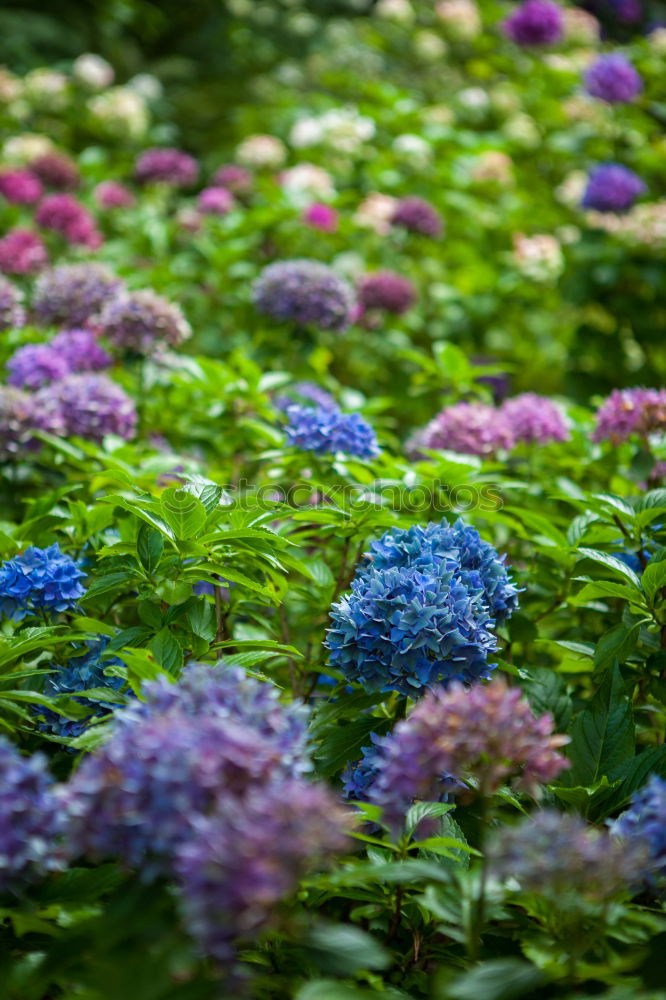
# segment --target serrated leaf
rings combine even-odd
[[[173,531],[177,539],[184,540],[196,538],[205,526],[207,518],[207,512],[202,502],[191,492],[185,489],[173,487],[164,491],[161,497],[160,511],[161,515]]]
[[[587,558],[605,567],[617,575],[623,576],[626,579],[639,591],[641,585],[639,576],[628,566],[618,558],[607,553],[597,550],[583,547],[574,550],[574,554]]]
[[[137,554],[140,562],[147,574],[152,575],[156,569],[160,561],[164,548],[164,541],[161,533],[144,522],[140,527],[137,538]]]
[[[575,719],[571,731],[570,757],[572,766],[569,776],[571,786],[592,786],[605,775],[612,781],[627,759],[633,757],[635,736],[631,700],[627,694],[625,682],[617,664],[608,673],[602,685],[590,703]]]

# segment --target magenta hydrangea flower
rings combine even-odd
[[[141,183],[163,183],[175,187],[190,187],[196,182],[199,171],[198,163],[192,156],[176,148],[160,147],[154,147],[141,154],[135,163],[135,179]]]
[[[254,285],[253,294],[254,303],[259,312],[269,315],[278,320],[289,321],[300,326],[312,325],[322,329],[340,332],[346,329],[352,321],[356,305],[354,293],[350,285],[331,268],[317,261],[306,259],[293,259],[274,263],[265,268]]]
[[[102,265],[92,262],[83,262],[78,264],[65,265],[46,271],[38,277],[34,290],[32,308],[37,320],[44,325],[79,327],[98,314],[105,303],[122,289],[122,281]]]
[[[223,216],[227,214],[233,209],[235,202],[233,196],[227,188],[220,186],[216,187],[208,187],[201,191],[197,199],[197,207],[203,214]]]
[[[302,219],[305,224],[314,229],[324,232],[331,233],[336,231],[338,227],[339,218],[336,210],[325,203],[317,202],[311,204],[305,208],[302,214]]]
[[[548,0],[526,0],[502,23],[502,29],[507,37],[515,43],[522,46],[545,46],[555,44],[562,38],[564,27],[561,8]]]
[[[0,386],[0,461],[18,460],[27,450],[34,451],[40,446],[33,436],[36,430],[42,430],[54,435],[62,435],[64,424],[59,405],[52,398],[37,402],[36,397],[16,388],[7,386]]]
[[[21,327],[25,324],[26,315],[22,303],[22,293],[9,281],[0,274],[0,330],[4,330]]]
[[[582,201],[582,207],[602,212],[622,213],[629,210],[635,202],[647,189],[645,184],[636,173],[620,164],[612,163],[606,163],[598,166],[590,172]]]
[[[444,408],[423,430],[418,433],[413,443],[414,449],[424,448],[436,450],[446,450],[466,454],[481,456],[492,456],[500,450],[509,450],[515,445],[515,434],[508,419],[501,410],[489,405],[476,402],[462,402]]]
[[[51,152],[38,157],[30,163],[30,168],[46,186],[63,191],[75,189],[78,185],[80,180],[78,168],[71,158],[61,153]]]
[[[113,361],[110,355],[101,347],[94,332],[87,329],[70,329],[57,334],[50,342],[51,348],[59,354],[66,362],[70,373],[101,371],[111,366]]]
[[[217,186],[221,186],[226,188],[234,194],[239,195],[245,194],[252,189],[253,183],[253,178],[251,172],[245,168],[234,164],[228,164],[221,167],[217,170],[213,177],[213,184]]]
[[[399,315],[407,311],[414,303],[416,299],[416,290],[412,282],[393,271],[386,270],[365,274],[360,278],[357,288],[359,303],[363,310],[381,310]]]
[[[43,269],[48,263],[48,256],[46,248],[41,238],[30,230],[20,229],[15,229],[8,232],[0,241],[0,269],[3,273],[20,275],[33,274]]]
[[[49,344],[29,344],[17,349],[9,359],[6,366],[9,373],[8,384],[16,387],[33,390],[63,378],[71,372],[66,359]]]
[[[22,169],[18,170],[7,170],[0,173],[0,193],[7,201],[17,204],[34,204],[42,197],[43,191],[42,183],[37,176],[28,170]]]
[[[129,440],[136,436],[137,416],[135,404],[123,389],[106,376],[97,374],[72,374],[38,391],[34,398],[37,412],[42,405],[59,407],[64,423],[66,436],[79,436],[100,443],[106,435],[113,434]]]
[[[596,413],[596,426],[591,439],[596,442],[608,440],[615,445],[634,434],[644,437],[653,432],[666,430],[666,389],[635,388],[613,391],[602,404]]]
[[[135,203],[135,198],[132,192],[122,184],[112,180],[102,182],[96,186],[93,192],[93,196],[99,207],[105,210],[112,210],[118,208],[131,208]]]
[[[71,195],[63,193],[49,195],[44,198],[39,206],[35,217],[37,224],[46,229],[58,232],[69,243],[84,245],[91,249],[95,249],[101,245],[102,237],[96,229],[95,221],[86,208]]]
[[[570,435],[562,412],[559,407],[548,398],[534,393],[523,393],[506,400],[501,406],[500,411],[509,423],[516,441],[531,443],[544,443],[548,441],[557,441],[562,442],[568,440]]]
[[[413,196],[409,196],[399,200],[390,221],[393,226],[404,228],[411,232],[418,233],[433,238],[439,237],[445,228],[442,218],[436,209],[428,202],[421,198]]]
[[[630,103],[644,89],[641,77],[628,59],[620,53],[610,53],[599,57],[587,71],[584,78],[585,88],[590,95],[610,103]]]
[[[145,356],[165,348],[175,348],[192,335],[192,330],[179,307],[150,289],[146,289],[122,294],[107,302],[99,316],[99,326],[104,336],[115,350],[134,355]]]
[[[437,801],[441,793],[441,776],[448,775],[460,780],[454,792],[464,797],[474,794],[491,795],[505,783],[538,798],[541,787],[555,780],[569,762],[557,750],[568,742],[568,737],[554,734],[552,717],[548,714],[536,718],[519,688],[509,688],[501,677],[486,685],[478,684],[468,689],[456,681],[446,690],[437,689],[427,692],[417,703],[409,716],[398,724],[383,744],[383,754],[370,795],[371,800],[383,807],[385,818],[394,829],[399,829],[409,806],[414,800]],[[461,782],[473,778],[476,792]]]

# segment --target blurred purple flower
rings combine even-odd
[[[176,148],[154,147],[141,154],[135,163],[135,179],[141,183],[164,183],[174,187],[190,187],[196,182],[199,171],[198,163],[192,156]]]
[[[643,437],[652,432],[666,430],[666,389],[633,388],[613,391],[602,404],[596,414],[596,426],[592,436],[592,441],[599,442],[608,439],[613,445],[625,440],[634,433]]]
[[[123,282],[105,267],[92,261],[77,264],[63,265],[45,272],[38,277],[34,290],[32,307],[38,321],[44,325],[79,327],[98,314],[105,303],[120,291]]]
[[[102,244],[102,237],[96,229],[95,221],[86,208],[71,195],[64,193],[47,195],[39,205],[35,218],[38,225],[46,229],[57,232],[68,242],[74,244],[81,244],[91,249],[97,249]]]
[[[391,220],[391,224],[396,227],[401,227],[413,232],[433,238],[437,238],[443,233],[444,225],[442,218],[435,208],[428,202],[418,197],[409,196],[399,200],[394,210]]]
[[[590,172],[582,201],[582,207],[602,212],[622,213],[631,208],[636,200],[647,190],[646,186],[637,174],[622,165],[614,163],[606,163],[598,166]]]
[[[22,292],[0,274],[0,330],[5,330],[13,328],[22,327],[25,323],[25,311],[22,305]]]
[[[135,203],[135,198],[132,192],[122,184],[111,180],[102,182],[95,187],[93,194],[96,202],[103,210],[112,210],[118,208],[127,208],[132,207]]]
[[[41,182],[31,171],[24,169],[17,170],[6,170],[0,173],[0,193],[7,201],[17,204],[34,204],[42,197],[43,189]]]
[[[46,248],[40,236],[27,229],[15,229],[9,231],[0,241],[0,271],[5,273],[18,275],[33,274],[43,269],[48,263],[48,256]]]
[[[568,440],[570,435],[560,408],[550,398],[531,393],[523,393],[505,400],[499,411],[508,421],[516,441],[531,443],[544,443],[548,441],[562,442]]]
[[[327,330],[342,332],[351,323],[355,305],[355,298],[351,286],[333,270],[317,261],[306,259],[292,259],[271,264],[262,271],[253,288],[253,301],[258,311],[279,320],[290,321],[300,326],[312,325]]]
[[[524,46],[544,46],[556,44],[563,37],[564,25],[561,7],[549,0],[525,0],[502,24],[502,29],[507,37],[515,43]]]
[[[239,195],[245,194],[252,189],[253,183],[253,178],[251,172],[245,168],[234,164],[228,164],[219,168],[214,175],[212,180],[214,185],[226,188],[234,194]]]
[[[619,53],[611,53],[600,56],[587,71],[584,78],[585,88],[589,94],[609,103],[630,103],[643,89],[642,79],[629,60],[623,55]]]
[[[38,443],[33,436],[34,430],[42,430],[55,435],[61,434],[64,429],[63,421],[59,406],[52,401],[46,401],[44,405],[38,405],[34,396],[13,387],[0,386],[0,461],[15,461],[23,456],[26,451],[38,449]]]
[[[113,362],[111,357],[100,345],[95,334],[91,331],[86,329],[69,329],[57,334],[50,342],[49,346],[59,353],[65,360],[71,373],[101,371],[111,366]]]
[[[208,187],[201,191],[197,199],[197,207],[202,214],[223,216],[227,214],[235,207],[235,201],[233,196],[227,188],[219,186],[217,187]]]
[[[78,168],[74,162],[66,155],[56,152],[50,152],[38,157],[30,163],[30,169],[46,186],[61,190],[71,190],[77,187],[80,181]]]
[[[476,402],[462,402],[444,408],[412,441],[411,447],[417,454],[420,447],[435,450],[447,450],[460,453],[481,456],[494,456],[498,450],[509,450],[515,445],[515,434],[509,421],[499,408]]]
[[[167,348],[177,347],[192,334],[192,329],[178,306],[150,289],[121,293],[105,303],[99,317],[99,326],[104,336],[115,350],[132,355],[145,356]]]
[[[6,366],[9,373],[8,384],[14,386],[25,389],[34,390],[65,377],[71,370],[65,357],[49,344],[29,344],[17,349],[7,362]]]
[[[302,219],[305,224],[312,228],[323,232],[332,233],[337,231],[339,219],[337,211],[327,204],[320,202],[315,202],[306,207],[302,214]]]
[[[42,406],[57,405],[62,413],[66,436],[76,436],[99,442],[110,433],[129,440],[136,436],[137,416],[134,402],[121,387],[104,375],[82,373],[69,375],[63,379],[39,390],[34,397],[37,410]]]
[[[398,315],[407,311],[414,303],[416,299],[416,289],[410,281],[399,274],[389,270],[384,270],[365,274],[358,281],[358,297],[361,308],[365,310],[383,310]]]

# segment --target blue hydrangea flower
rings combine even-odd
[[[477,530],[458,519],[452,526],[445,521],[412,526],[408,529],[391,529],[378,540],[371,543],[369,551],[359,569],[360,574],[366,572],[368,565],[377,569],[414,567],[424,572],[437,573],[440,566],[446,567],[453,561],[458,564],[461,578],[474,590],[480,589],[493,618],[499,623],[511,616],[518,606],[518,589],[512,581],[505,566],[505,556],[500,556],[492,545],[481,538]]]
[[[630,807],[611,824],[611,833],[633,843],[642,842],[647,848],[652,874],[660,881],[666,879],[666,781],[656,775],[652,775],[646,785],[632,796]]]
[[[18,621],[23,619],[27,614],[42,610],[49,612],[60,612],[74,608],[79,599],[86,593],[81,581],[86,575],[72,558],[61,551],[57,542],[46,548],[29,547],[23,554],[5,562],[0,567],[0,614]]]
[[[384,755],[384,745],[385,739],[374,733],[370,733],[371,745],[361,748],[362,758],[356,762],[347,764],[341,776],[343,787],[344,798],[350,801],[363,802],[369,801],[369,793],[379,772]]]
[[[15,887],[35,875],[59,868],[56,843],[63,826],[63,813],[52,789],[52,782],[47,770],[45,758],[39,754],[26,759],[6,740],[0,736],[0,890]]]
[[[286,411],[288,422],[286,433],[288,443],[297,448],[317,454],[333,454],[340,452],[364,458],[372,458],[379,454],[379,449],[373,429],[358,413],[347,414],[334,410],[294,405],[288,407]]]
[[[326,644],[330,652],[330,663],[350,680],[358,682],[368,691],[395,690],[415,698],[434,684],[447,684],[454,680],[472,683],[489,675],[488,654],[496,650],[496,641],[490,630],[493,624],[480,584],[475,586],[470,573],[465,581],[459,574],[455,559],[440,565],[435,573],[413,567],[377,569],[371,567],[353,581],[351,593],[333,606]]]
[[[49,675],[45,683],[44,693],[51,696],[74,695],[73,700],[89,709],[89,714],[83,719],[71,720],[47,708],[39,706],[34,713],[45,719],[37,725],[40,731],[68,738],[75,738],[83,733],[92,719],[104,715],[118,707],[117,703],[76,696],[77,692],[98,688],[119,690],[125,685],[124,678],[105,675],[105,667],[113,664],[122,666],[122,661],[115,657],[102,660],[101,655],[108,644],[108,638],[103,637],[97,640],[91,640],[85,644],[85,652],[78,656],[70,658],[64,667],[55,663],[49,665],[57,671]]]
[[[339,407],[332,395],[315,383],[308,381],[302,381],[287,388],[284,393],[276,396],[273,402],[276,408],[283,411],[296,404],[309,403],[326,410],[338,411]]]

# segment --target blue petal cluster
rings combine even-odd
[[[43,610],[49,612],[61,612],[73,608],[84,594],[85,589],[81,582],[85,575],[73,559],[61,551],[57,542],[46,548],[29,547],[23,554],[5,562],[0,567],[0,614],[21,621],[27,614]]]
[[[64,667],[53,662],[50,667],[55,671],[47,677],[43,693],[54,697],[63,696],[74,696],[73,700],[89,709],[89,714],[83,719],[71,720],[47,708],[40,706],[35,712],[44,719],[37,725],[40,731],[63,737],[74,738],[82,734],[93,718],[104,716],[117,707],[117,703],[77,696],[78,692],[99,688],[119,690],[124,686],[124,678],[105,675],[105,667],[113,664],[122,665],[122,661],[115,657],[102,660],[101,656],[108,643],[108,638],[104,637],[97,640],[91,640],[85,644],[85,652],[69,659]]]
[[[423,572],[437,574],[440,567],[445,567],[453,562],[458,564],[460,578],[474,591],[481,589],[491,615],[499,623],[511,616],[518,607],[518,589],[512,581],[505,565],[505,556],[500,556],[492,545],[481,538],[477,530],[459,519],[452,525],[445,521],[412,526],[408,529],[391,529],[378,540],[371,543],[370,549],[358,572],[363,575],[369,565],[378,569],[414,567]]]
[[[330,652],[330,662],[350,680],[358,682],[368,691],[396,690],[414,698],[433,685],[459,680],[469,684],[488,676],[487,656],[496,649],[496,640],[490,630],[494,624],[479,585],[476,589],[461,577],[455,560],[442,564],[434,572],[422,571],[415,567],[378,569],[369,568],[354,580],[350,594],[333,606],[326,643]]]
[[[339,452],[364,458],[371,458],[379,454],[379,449],[373,429],[358,413],[346,414],[336,410],[326,409],[320,406],[315,408],[297,405],[287,407],[288,424],[286,430],[287,440],[289,444],[305,451],[311,451],[317,454],[334,454]]]
[[[40,754],[26,759],[4,738],[0,738],[0,890],[15,888],[33,876],[58,868],[57,840],[62,830],[62,812],[53,790],[45,759]]]
[[[645,786],[632,795],[630,807],[618,817],[611,826],[611,832],[631,843],[642,842],[647,849],[652,877],[660,881],[666,879],[666,781],[654,774]]]
[[[362,758],[356,762],[347,764],[341,776],[344,798],[350,801],[363,802],[369,801],[369,793],[380,771],[381,765],[385,755],[384,750],[385,739],[374,733],[370,733],[371,745],[361,748]]]

